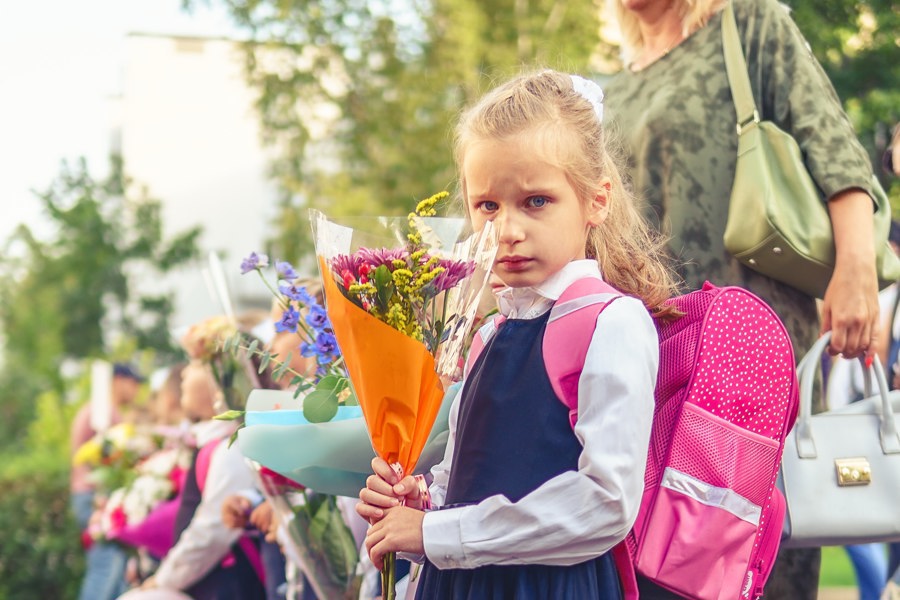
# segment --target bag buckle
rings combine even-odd
[[[871,483],[871,470],[870,465],[867,459],[863,457],[856,457],[852,458],[835,459],[835,463],[838,485],[842,487],[853,486],[867,485]]]
[[[751,125],[758,124],[760,121],[759,113],[755,108],[752,115],[752,116],[746,120],[742,122],[737,122],[736,127],[737,135],[740,136],[745,128]]]

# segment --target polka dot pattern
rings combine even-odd
[[[774,559],[773,542],[780,533],[782,504],[774,487],[785,437],[797,412],[798,389],[792,344],[782,323],[766,304],[748,291],[736,287],[718,288],[707,283],[703,289],[671,300],[686,316],[669,323],[657,322],[660,344],[660,362],[656,392],[656,408],[645,482],[647,490],[635,529],[626,542],[634,557],[647,531],[654,531],[654,523],[649,521],[664,468],[669,467],[713,486],[730,489],[763,509],[750,560]],[[681,535],[675,531],[661,534],[676,538]],[[685,532],[694,537],[698,532]]]

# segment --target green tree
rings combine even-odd
[[[39,240],[24,226],[8,241],[0,263],[0,330],[3,334],[3,359],[0,374],[0,405],[5,418],[0,425],[2,444],[14,443],[33,414],[33,400],[39,392],[51,388],[62,394],[64,390],[60,369],[63,360],[107,356],[121,340],[132,340],[131,346],[154,350],[160,358],[173,357],[176,352],[168,335],[168,318],[172,308],[170,294],[144,296],[134,290],[135,277],[154,277],[195,257],[199,227],[163,240],[160,201],[126,192],[127,184],[120,159],[113,157],[111,175],[98,183],[89,174],[83,160],[72,170],[65,164],[56,180],[38,197],[54,229],[48,240]]]
[[[900,121],[900,12],[894,0],[821,0],[813,1],[787,0],[794,11],[795,20],[809,42],[813,52],[832,81],[856,129],[860,140],[870,153],[874,164],[878,165],[889,138],[889,129]],[[885,174],[876,168],[876,172],[885,184],[890,183]],[[900,186],[896,186],[894,200],[900,201]]]
[[[393,2],[362,0],[220,0],[251,39],[246,45],[246,72],[249,83],[258,93],[257,106],[266,142],[277,149],[271,172],[284,191],[279,230],[271,253],[293,260],[310,251],[306,213],[308,207],[327,208],[330,214],[403,214],[419,199],[452,186],[455,179],[451,153],[450,125],[462,106],[485,90],[498,77],[505,77],[525,65],[535,64],[584,71],[600,46],[598,5],[590,0],[564,2],[560,0],[444,0]],[[197,0],[185,0],[188,8]]]

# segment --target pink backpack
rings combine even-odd
[[[627,600],[638,598],[635,571],[659,585],[688,598],[700,600],[759,599],[773,565],[781,538],[785,501],[775,485],[785,438],[797,417],[798,391],[792,345],[783,324],[766,304],[746,290],[736,287],[718,288],[707,282],[702,289],[667,301],[685,315],[671,322],[656,321],[660,344],[660,360],[655,397],[655,407],[643,496],[637,520],[623,543],[612,549]],[[599,313],[622,294],[598,279],[588,278],[571,284],[552,308],[543,342],[544,361],[553,389],[569,410],[573,427],[577,417],[577,385]],[[499,316],[481,328],[475,337],[468,359],[469,367],[504,320]]]

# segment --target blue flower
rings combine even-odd
[[[240,266],[242,275],[243,274],[268,266],[268,256],[264,254],[257,254],[256,252],[252,252],[249,256],[243,259]]]
[[[317,355],[317,350],[315,344],[303,341],[300,346],[301,355],[304,357],[311,357]]]
[[[297,327],[299,322],[299,312],[292,307],[290,307],[284,311],[280,321],[275,324],[276,332],[289,332],[293,333],[297,331]]]
[[[316,342],[315,344],[318,356],[330,356],[335,354],[338,350],[336,338],[333,334],[325,332],[319,332],[316,338]]]
[[[309,312],[306,317],[306,322],[317,331],[330,326],[327,314],[325,310],[321,305],[315,304],[309,304]]]
[[[280,279],[292,281],[300,277],[298,274],[290,263],[286,261],[277,261],[275,265],[277,275]]]
[[[311,305],[315,303],[314,298],[310,295],[305,287],[292,285],[281,285],[279,288],[279,292],[291,300],[299,302],[304,305]]]

